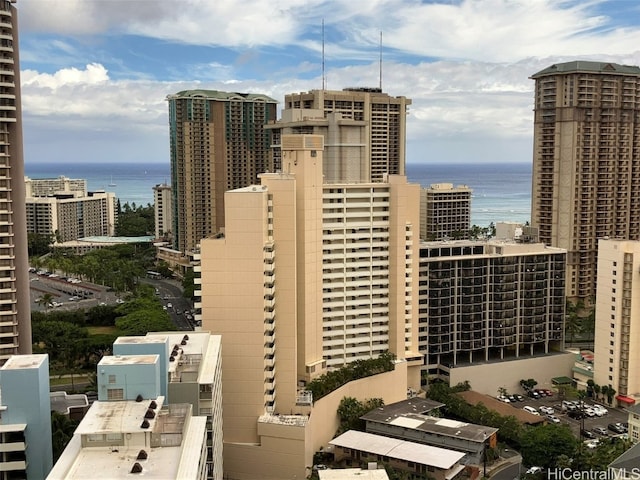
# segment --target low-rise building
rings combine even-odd
[[[365,465],[369,462],[378,462],[387,464],[392,468],[421,475],[427,475],[435,480],[453,480],[462,476],[465,467],[461,463],[464,453],[432,446],[364,432],[350,430],[328,442],[334,447],[335,460],[350,465]]]
[[[114,357],[104,357],[102,362],[109,362],[109,365],[137,363],[142,370],[144,358],[155,357],[158,362],[158,392],[167,399],[168,404],[187,403],[193,406],[194,415],[201,415],[207,417],[207,469],[208,479],[223,480],[222,457],[222,380],[221,337],[204,332],[153,332],[145,336],[135,336],[119,337],[113,344]],[[154,380],[155,371],[151,371],[138,379],[128,374],[128,382],[140,391],[143,385]],[[98,391],[99,399],[103,400],[107,393],[103,391]],[[117,384],[109,384],[106,389],[117,388]]]
[[[361,418],[365,421],[367,432],[462,452],[464,456],[460,462],[467,464],[481,464],[486,447],[492,448],[496,446],[498,429],[429,415],[428,412],[442,405],[431,401],[415,398],[402,401],[372,410]]]
[[[50,404],[49,397],[49,368],[48,355],[40,354],[36,355],[12,355],[0,369],[0,479],[32,479],[45,478],[51,469],[53,460]]]
[[[630,439],[635,443],[640,442],[640,403],[626,409],[628,413],[628,434]]]
[[[76,480],[92,478],[126,479],[138,473],[148,479],[206,480],[206,417],[192,416],[192,407],[188,404],[164,405],[164,396],[151,399],[140,396],[135,400],[96,401],[77,428],[71,441],[48,476],[47,480]]]

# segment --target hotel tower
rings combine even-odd
[[[0,364],[4,364],[12,354],[31,354],[31,332],[26,219],[23,148],[20,88],[20,75],[18,45],[18,26],[17,11],[12,1],[1,0],[0,5]]]
[[[539,240],[545,244],[567,249],[567,298],[590,300],[595,297],[598,240],[605,237],[632,240],[640,239],[640,90],[640,68],[603,62],[574,61],[552,65],[530,77],[535,80],[535,105],[532,195],[532,225],[539,228]]]
[[[257,181],[257,175],[269,170],[269,141],[263,125],[276,119],[276,101],[264,95],[203,90],[189,90],[167,96],[169,104],[171,178],[173,212],[173,228],[167,229],[172,231],[174,248],[184,253],[193,251],[201,239],[218,232],[225,225],[224,210],[224,194],[227,190],[247,186]]]

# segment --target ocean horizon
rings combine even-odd
[[[532,168],[530,163],[513,163],[467,163],[463,164],[443,163],[407,163],[406,172],[408,181],[426,187],[434,183],[450,183],[454,185],[468,185],[473,191],[472,198],[471,225],[485,226],[501,221],[509,221],[523,223],[530,220],[531,199],[531,176]],[[122,206],[126,203],[140,205],[153,204],[153,186],[171,182],[169,163],[150,162],[94,164],[27,162],[25,166],[25,175],[31,178],[55,178],[62,176],[87,180],[88,191],[113,191],[119,199]]]

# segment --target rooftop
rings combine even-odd
[[[27,369],[31,369],[38,368],[47,358],[47,354],[29,354],[27,355],[14,355],[9,358],[6,362],[0,369],[0,370]]]
[[[258,422],[261,423],[277,424],[281,425],[296,426],[302,427],[306,426],[309,420],[309,417],[305,415],[284,415],[264,414],[259,417]]]
[[[115,355],[113,356],[103,356],[98,365],[114,365],[145,364],[153,364],[158,363],[159,359],[158,355]]]
[[[330,445],[368,452],[374,454],[435,467],[441,469],[450,469],[464,457],[464,453],[446,449],[402,440],[353,430],[350,430],[330,441]]]
[[[145,419],[145,415],[150,406],[151,400],[143,400],[142,402],[130,401],[110,401],[94,402],[88,411],[83,420],[77,428],[75,433],[79,435],[86,434],[133,433],[137,433],[141,432],[141,425]],[[154,418],[148,419],[149,427],[144,430],[152,431],[158,419],[157,414]],[[162,406],[164,401],[164,397],[160,396],[155,401],[157,408],[153,410],[158,411]]]
[[[426,415],[422,412],[427,412],[443,405],[432,401],[415,398],[406,400],[373,410],[361,418],[368,422],[382,423],[435,434],[441,436],[460,438],[473,442],[482,443],[499,429],[454,420]]]
[[[607,62],[583,61],[572,61],[570,62],[554,64],[531,76],[533,80],[545,76],[559,74],[580,73],[624,74],[629,75],[640,76],[640,68],[636,66],[623,65]]]
[[[318,470],[318,475],[320,480],[388,480],[389,478],[384,468],[369,470],[354,468],[347,469],[336,469]]]
[[[83,394],[68,394],[65,392],[61,392],[50,392],[50,396],[51,410],[64,414],[68,414],[71,409],[79,407],[88,407],[89,405],[87,395]]]
[[[226,92],[214,90],[198,89],[196,90],[189,90],[181,91],[175,94],[167,96],[167,100],[195,98],[204,98],[212,100],[225,101],[233,100],[252,101],[262,101],[268,103],[278,103],[276,100],[263,94],[244,93],[232,92]]]

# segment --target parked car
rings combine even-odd
[[[517,394],[513,395],[515,396],[516,400],[520,402],[524,401],[524,397],[521,395]]]
[[[558,424],[561,423],[559,418],[554,415],[550,414],[549,413],[546,417],[550,422]]]
[[[608,414],[608,410],[604,407],[600,405],[594,405],[592,408],[596,411],[596,415],[599,416],[603,416],[607,414]]]
[[[620,423],[612,423],[608,425],[608,429],[617,434],[620,434],[625,433],[625,429],[623,427]]]
[[[515,403],[517,401],[514,395],[508,395],[507,398],[509,399],[510,403]]]
[[[537,392],[533,391],[529,391],[528,393],[529,397],[536,399],[539,399],[540,397],[540,396]]]
[[[499,398],[497,399],[505,403],[510,403],[510,401],[508,397],[504,396],[500,396],[496,398]]]
[[[596,437],[596,435],[592,432],[588,430],[584,429],[582,429],[581,428],[580,433],[584,438],[589,439],[595,439]]]
[[[600,435],[604,436],[608,436],[608,434],[607,430],[602,427],[598,426],[593,428],[592,431]]]
[[[524,405],[523,410],[534,415],[539,415],[539,413],[536,408],[529,406],[525,406]]]
[[[555,413],[552,407],[544,406],[542,406],[538,408],[539,411],[545,414],[552,415]]]
[[[567,415],[571,418],[577,420],[581,419],[585,417],[585,415],[582,411],[575,409],[573,410],[569,410],[568,414]]]

